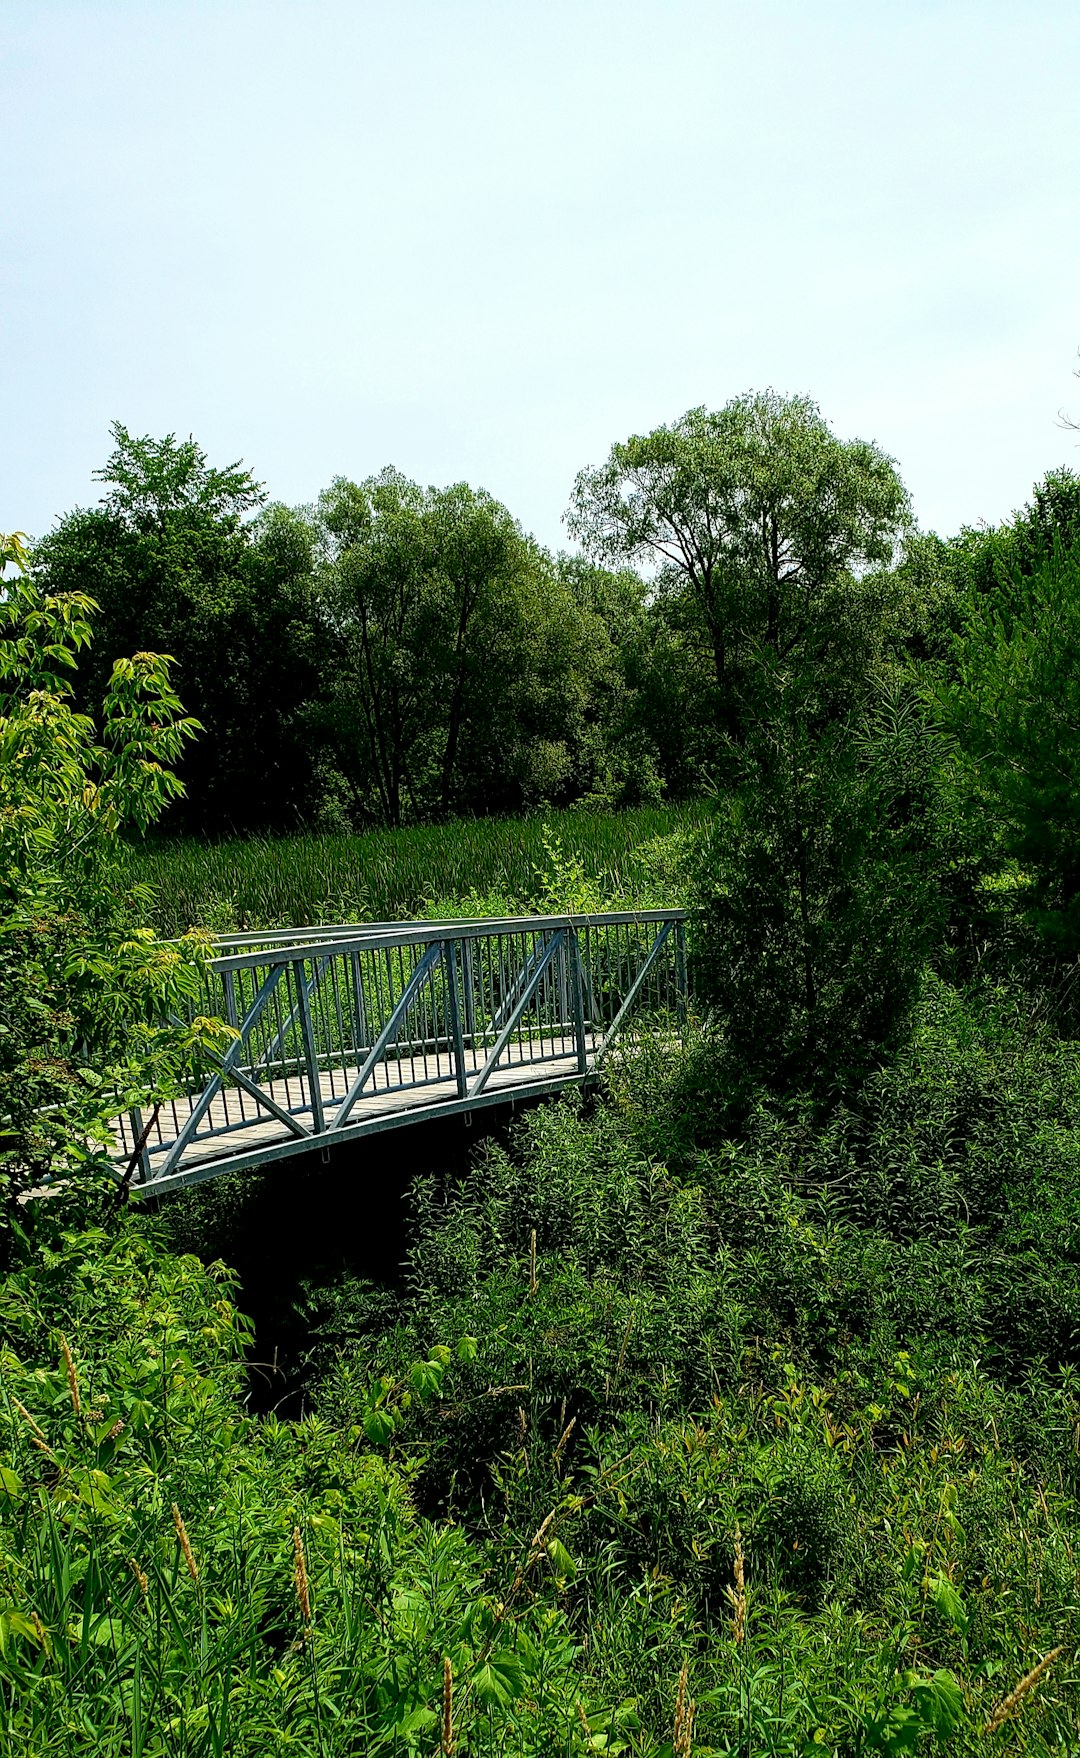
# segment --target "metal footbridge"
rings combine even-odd
[[[116,1120],[116,1157],[137,1193],[155,1193],[445,1115],[546,1095],[590,1081],[619,1036],[647,1019],[681,1026],[687,995],[683,910],[650,910],[633,913],[334,926],[222,938],[205,974],[206,991],[190,1013],[224,1018],[237,1035],[211,1071],[180,1095]]]

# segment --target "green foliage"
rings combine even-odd
[[[547,1551],[508,1538],[501,1567],[450,1526],[431,1526],[412,1511],[408,1472],[370,1451],[363,1437],[375,1410],[434,1395],[450,1351],[413,1365],[407,1383],[363,1403],[351,1428],[335,1434],[315,1417],[295,1425],[245,1418],[239,1400],[250,1329],[234,1309],[228,1272],[164,1252],[144,1226],[130,1222],[117,1233],[65,1233],[23,1251],[0,1296],[0,1740],[6,1753],[125,1754],[257,1757],[280,1745],[330,1754],[429,1752],[439,1735],[450,1668],[452,1735],[465,1752],[547,1753],[559,1732],[575,1751],[581,1715],[601,1716],[601,1704],[585,1694]]]
[[[118,1111],[166,1092],[217,1032],[214,1022],[198,1019],[191,1029],[173,1026],[169,1017],[182,998],[195,994],[208,946],[197,936],[166,946],[139,922],[147,894],[125,895],[116,886],[116,853],[121,828],[145,829],[180,790],[170,767],[198,724],[184,717],[170,682],[168,659],[146,652],[115,661],[105,697],[100,738],[91,720],[73,708],[70,675],[89,640],[93,602],[79,595],[50,595],[23,570],[4,582],[0,622],[0,1191],[7,1226],[26,1188],[45,1178],[102,1168],[112,1145],[110,1120]],[[10,539],[0,547],[0,560],[25,570],[25,550]]]
[[[703,843],[698,891],[701,908],[694,932],[695,994],[714,1010],[722,1053],[722,1074],[735,1105],[754,1089],[842,1091],[895,1041],[917,995],[922,969],[940,931],[936,886],[941,859],[936,740],[915,702],[898,690],[883,689],[863,717],[823,722],[815,716],[815,694],[788,677],[762,672],[755,717],[736,756],[736,786],[728,809],[717,814]]]
[[[836,439],[811,399],[766,393],[735,398],[716,413],[694,408],[678,421],[614,446],[604,466],[578,474],[568,520],[570,529],[598,559],[647,563],[657,569],[658,591],[693,608],[711,658],[721,722],[731,728],[740,722],[740,694],[762,650],[785,662],[835,640],[836,631],[860,615],[859,572],[890,560],[898,537],[910,522],[909,503],[892,461],[871,443]]]
[[[345,1422],[376,1367],[399,1370],[422,1335],[468,1329],[478,1348],[457,1373],[454,1396],[410,1414],[405,1431],[422,1458],[421,1494],[497,1546],[505,1523],[538,1529],[551,1508],[568,1508],[560,1567],[572,1618],[588,1639],[588,1668],[607,1701],[633,1700],[643,1731],[628,1733],[632,1749],[651,1750],[670,1725],[672,1683],[689,1654],[701,1751],[904,1751],[946,1738],[975,1753],[994,1709],[1042,1654],[1078,1636],[1071,1534],[1080,1510],[1075,1353],[1080,1330],[1080,1097],[1073,1053],[1001,1000],[979,1006],[936,984],[924,999],[911,1045],[825,1121],[795,1110],[761,1110],[747,1131],[706,1155],[692,1151],[678,1180],[633,1144],[610,1109],[587,1115],[570,1101],[533,1114],[513,1152],[490,1148],[464,1182],[417,1187],[409,1307],[394,1326],[364,1328],[325,1376],[316,1401],[332,1421]],[[1066,1659],[1047,1690],[1025,1700],[1021,1721],[1034,1753],[1071,1730],[1077,1679]],[[680,1105],[648,1076],[641,1114],[625,1107],[632,1071],[625,1064],[613,1095],[635,1129]]]
[[[956,650],[956,677],[945,699],[968,765],[966,779],[972,798],[971,818],[984,857],[1017,864],[1022,902],[1053,946],[1071,958],[1080,946],[1080,682],[1080,542],[1069,548],[1058,535],[1052,547],[1023,558],[1018,542],[1001,542],[990,581],[968,598]]]

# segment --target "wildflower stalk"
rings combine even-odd
[[[443,1692],[441,1742],[441,1758],[452,1758],[454,1749],[453,1714],[453,1674],[450,1658],[445,1655],[443,1663]]]
[[[66,1369],[70,1396],[75,1415],[82,1417],[81,1402],[76,1371],[70,1349],[65,1336],[60,1335],[60,1346]]]
[[[691,1758],[693,1731],[696,1705],[688,1690],[688,1662],[684,1661],[679,1677],[677,1688],[672,1743],[673,1758]]]
[[[741,1646],[745,1642],[747,1614],[747,1600],[745,1578],[745,1565],[741,1529],[736,1523],[733,1566],[734,1588],[728,1587],[725,1592],[733,1614],[732,1634],[735,1644]]]
[[[571,1434],[576,1424],[577,1419],[574,1415],[565,1427],[553,1453],[553,1463],[556,1470],[558,1470],[562,1456]]]
[[[173,1522],[189,1574],[193,1582],[197,1585],[199,1580],[198,1571],[184,1522],[177,1504],[173,1502],[171,1510]]]

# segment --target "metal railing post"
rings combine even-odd
[[[226,1010],[226,1016],[227,1022],[234,1031],[238,1029],[238,1018],[236,1002],[236,972],[231,969],[222,973],[222,978]]]
[[[443,958],[446,982],[452,1056],[458,1096],[463,1099],[467,1093],[467,1078],[458,991],[458,971],[457,944],[452,938],[443,942]]]
[[[687,1014],[688,990],[685,936],[685,923],[679,919],[675,924],[675,973],[677,1018],[680,1026],[685,1026]]]
[[[570,995],[579,1074],[583,1075],[587,1072],[588,1060],[585,1027],[581,949],[577,930],[572,925],[568,930],[566,946],[569,960]]]
[[[141,1182],[145,1183],[150,1180],[151,1168],[148,1146],[148,1133],[141,1109],[133,1106],[130,1116],[133,1133],[133,1149],[141,1143],[137,1160]]]
[[[358,1053],[367,1047],[368,1033],[363,978],[360,953],[354,951],[351,955],[351,964],[354,1010],[354,1026],[356,1041],[353,1047]]]
[[[325,1119],[321,1092],[320,1075],[313,1028],[308,989],[304,979],[304,960],[292,961],[297,984],[298,1004],[312,1112],[315,1133],[322,1133],[325,1127]]]
[[[464,1019],[464,1032],[471,1048],[475,1051],[476,1035],[476,1024],[474,978],[474,947],[472,941],[462,941]]]

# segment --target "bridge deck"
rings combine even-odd
[[[428,1119],[433,1111],[447,1114],[478,1109],[530,1095],[540,1087],[553,1091],[581,1082],[576,1049],[562,1056],[546,1057],[542,1063],[513,1064],[495,1069],[482,1096],[461,1098],[452,1057],[428,1053],[432,1074],[423,1084],[377,1090],[357,1098],[348,1127],[331,1137],[325,1133],[297,1137],[273,1114],[265,1111],[246,1122],[236,1122],[237,1091],[215,1095],[205,1115],[206,1133],[189,1142],[168,1180],[169,1186],[177,1188],[217,1174],[227,1158],[230,1171],[304,1151],[311,1151],[410,1122]],[[306,1077],[295,1075],[264,1083],[268,1094],[295,1117],[311,1117],[310,1091]],[[319,1075],[320,1095],[326,1112],[342,1100],[341,1072],[351,1081],[360,1072],[357,1064]],[[166,1108],[178,1134],[194,1109],[196,1096],[168,1102]],[[120,1123],[116,1125],[117,1158],[126,1157]],[[592,1033],[587,1040],[590,1057],[596,1045]],[[161,1147],[149,1159],[161,1158]],[[247,1107],[255,1113],[254,1100]]]

